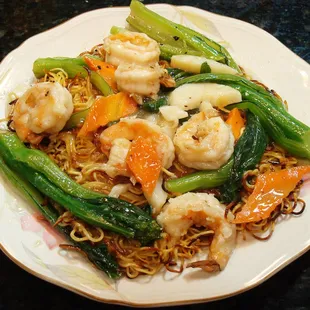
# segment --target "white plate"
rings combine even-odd
[[[0,190],[2,201],[0,208],[0,247],[12,260],[24,269],[45,280],[96,300],[134,306],[150,306],[183,304],[208,301],[231,296],[249,289],[262,282],[308,250],[310,245],[310,208],[306,208],[302,216],[284,220],[278,224],[272,238],[268,242],[251,241],[239,243],[225,270],[217,275],[209,275],[201,271],[186,270],[182,275],[163,273],[151,278],[143,277],[133,280],[124,278],[115,283],[109,282],[102,272],[96,271],[90,264],[79,257],[62,253],[57,247],[51,250],[44,241],[48,233],[42,225],[33,225],[31,232],[26,226],[29,221],[28,216],[34,212],[30,205],[19,196],[5,180],[1,179]],[[229,43],[229,49],[239,64],[259,78],[263,83],[276,90],[289,104],[290,112],[303,122],[310,124],[310,110],[308,105],[310,96],[310,66],[270,35],[262,30],[244,22],[210,13],[191,7],[175,7],[163,4],[151,5],[152,9],[170,19],[190,26],[199,31],[209,31],[211,37]],[[101,9],[80,15],[57,27],[29,39],[5,58],[0,67],[0,98],[1,102],[0,117],[4,116],[9,91],[22,92],[23,86],[28,84],[32,79],[32,63],[37,57],[60,56],[75,56],[97,44],[108,34],[111,26],[115,25],[124,26],[129,9],[124,7]],[[310,183],[303,187],[302,198],[310,203]]]

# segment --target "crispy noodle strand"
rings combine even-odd
[[[68,86],[67,85],[68,75],[63,69],[59,68],[54,68],[49,71],[44,75],[43,82],[57,82],[63,86],[64,87]]]
[[[70,236],[73,240],[77,242],[88,241],[94,243],[102,241],[104,237],[104,233],[102,229],[98,227],[94,227],[87,225],[83,222],[74,218],[74,216],[68,211],[66,211],[60,216],[54,226],[59,225],[64,227],[67,226],[71,226],[72,230],[70,234]]]
[[[93,103],[94,99],[99,93],[92,85],[90,81],[90,77],[83,78],[76,75],[73,79],[68,79],[68,75],[62,68],[55,68],[46,73],[45,76],[38,82],[59,82],[62,86],[67,88],[71,94],[74,106],[74,112],[82,111],[90,107]]]
[[[119,264],[123,269],[128,278],[136,278],[139,274],[153,275],[159,271],[163,267],[164,267],[171,272],[181,273],[184,268],[184,261],[191,259],[205,247],[210,245],[211,239],[214,233],[212,230],[207,230],[204,228],[191,227],[186,235],[181,238],[176,245],[167,233],[162,233],[162,238],[154,242],[152,246],[141,246],[139,242],[135,240],[130,240],[118,235],[109,233],[105,233],[105,241],[116,255]]]

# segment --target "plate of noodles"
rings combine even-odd
[[[5,58],[0,67],[1,120],[0,141],[1,194],[0,217],[0,247],[6,255],[22,268],[40,278],[97,301],[134,306],[174,305],[210,301],[238,294],[263,282],[309,249],[310,241],[310,214],[307,205],[310,201],[309,164],[310,154],[309,65],[294,54],[268,33],[249,24],[191,7],[176,7],[164,4],[145,6],[137,0],[132,0],[130,7],[100,9],[80,15],[57,27],[29,39]]]

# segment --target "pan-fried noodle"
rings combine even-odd
[[[116,254],[119,265],[123,268],[126,275],[130,278],[134,278],[141,274],[153,275],[159,271],[164,266],[171,272],[181,273],[184,268],[184,264],[185,260],[191,259],[205,247],[210,245],[211,239],[214,232],[212,230],[208,230],[195,227],[191,227],[188,231],[186,235],[181,238],[177,244],[173,242],[168,234],[164,233],[163,232],[162,239],[155,241],[153,246],[141,247],[139,242],[135,240],[129,240],[121,236],[113,234],[105,234],[105,241]]]
[[[56,68],[52,69],[45,74],[42,81],[45,82],[56,82],[60,83],[63,87],[67,87],[68,81],[68,74],[61,68]]]
[[[99,44],[95,46],[90,50],[92,51],[87,51],[80,54],[79,56],[87,55],[91,55],[99,57],[103,59],[105,59],[105,50],[103,48],[103,44]]]
[[[207,272],[218,272],[225,268],[236,246],[238,233],[245,239],[250,235],[259,240],[266,240],[271,237],[277,223],[283,218],[302,214],[307,204],[299,197],[303,177],[310,169],[304,166],[296,169],[280,171],[299,166],[297,160],[275,144],[267,145],[270,138],[297,154],[309,158],[309,127],[287,114],[287,103],[276,92],[250,76],[235,62],[224,48],[185,27],[175,26],[147,11],[148,16],[168,28],[180,28],[184,34],[180,37],[171,35],[177,43],[165,48],[164,54],[171,54],[171,61],[162,60],[163,30],[146,29],[148,34],[128,30],[114,31],[99,44],[75,58],[36,59],[32,70],[38,79],[20,98],[14,91],[10,95],[8,117],[0,120],[7,123],[7,129],[16,133],[1,137],[3,170],[15,184],[19,179],[19,174],[44,196],[42,205],[55,208],[42,210],[46,218],[62,231],[75,245],[62,244],[60,248],[79,251],[112,278],[119,276],[118,267],[130,280],[144,274],[151,276],[162,270],[180,274],[186,268],[200,268]],[[22,189],[39,207],[36,192],[23,183]],[[139,19],[138,11],[141,3],[136,2],[127,22]],[[75,182],[70,182],[45,155],[27,147],[41,150],[64,172]],[[195,55],[197,51],[210,56],[211,60]],[[240,183],[241,174],[253,164],[259,163],[253,169],[245,172]],[[181,47],[186,51],[180,55],[178,51]],[[94,194],[84,188],[103,194]],[[56,62],[58,67],[49,70]],[[185,47],[192,44],[192,51]],[[283,140],[279,138],[279,133],[283,133]],[[281,171],[271,175],[262,174]],[[231,202],[225,206],[221,201]]]
[[[153,275],[159,271],[164,266],[171,272],[179,273],[183,272],[185,260],[191,259],[205,247],[210,245],[214,231],[203,228],[191,227],[188,231],[186,235],[181,238],[176,245],[168,234],[163,232],[162,239],[155,241],[153,246],[142,246],[138,241],[126,238],[122,236],[88,225],[82,221],[75,218],[70,212],[65,211],[58,219],[55,225],[68,226],[72,228],[70,235],[74,241],[79,242],[87,240],[95,244],[103,240],[116,255],[117,260],[127,277],[134,278],[141,274],[148,275]]]
[[[74,112],[85,110],[91,106],[96,95],[98,95],[98,91],[93,87],[90,81],[90,77],[88,76],[84,78],[77,76],[72,79],[68,79],[68,75],[62,68],[55,68],[46,73],[44,77],[39,81],[48,82],[57,82],[68,89],[72,96],[73,103],[74,107]]]
[[[69,212],[63,212],[55,225],[70,226],[72,230],[70,235],[73,240],[78,242],[87,240],[94,244],[104,242],[116,256],[117,260],[127,277],[134,278],[141,274],[148,275],[153,275],[164,267],[171,272],[181,273],[187,260],[192,260],[195,255],[211,244],[214,231],[204,227],[192,227],[176,244],[167,233],[163,233],[161,239],[156,241],[150,246],[142,246],[138,241],[129,239],[111,232],[105,231],[100,228],[91,226],[76,218]],[[48,136],[48,140],[38,146],[44,152],[64,171],[75,181],[85,187],[109,195],[114,185],[122,183],[128,183],[128,179],[124,177],[118,177],[111,179],[104,171],[103,166],[108,160],[107,156],[100,149],[99,134],[89,137],[77,137],[77,129]],[[227,207],[234,214],[240,210],[253,190],[257,176],[263,173],[297,166],[297,161],[294,157],[288,156],[282,149],[272,144],[266,150],[259,165],[254,169],[245,173],[243,179],[243,188],[241,192],[241,201],[235,205],[231,204]],[[279,205],[269,218],[255,223],[238,224],[237,229],[245,236],[247,231],[257,239],[264,240],[270,238],[275,226],[276,222],[280,215],[299,215],[305,209],[305,202],[298,198],[301,182],[295,190]],[[65,71],[57,68],[46,73],[42,81],[58,82],[69,90],[73,98],[75,112],[83,110],[90,107],[98,92],[91,84],[89,77],[85,78],[77,77],[69,79]],[[140,185],[130,185],[128,190],[119,197],[141,207],[147,204]],[[180,177],[193,172],[194,170],[186,167],[175,161],[169,170],[163,169],[164,175],[169,177],[174,176]],[[92,52],[101,56],[102,50],[100,46],[94,48]],[[190,267],[196,267],[203,262],[206,271],[205,260],[189,264]],[[210,271],[219,270],[210,265]],[[170,195],[174,197],[177,193]]]
[[[70,177],[78,183],[90,189],[106,194],[110,193],[114,185],[121,183],[128,182],[126,179],[118,178],[112,179],[103,171],[103,164],[107,162],[107,157],[100,149],[99,143],[96,141],[96,137],[89,137],[85,138],[77,137],[77,133],[74,129],[73,131],[62,132],[58,134],[49,137],[49,143],[46,145],[40,143],[39,148],[51,157],[61,169],[67,173]],[[130,186],[128,191],[119,197],[137,205],[146,205],[146,200],[142,193],[141,186],[137,184],[134,186]]]

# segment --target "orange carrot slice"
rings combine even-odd
[[[243,119],[239,110],[240,109],[234,108],[235,109],[231,110],[226,121],[227,124],[231,125],[232,130],[234,137],[236,140],[240,137],[241,133],[241,130],[245,125],[244,119]]]
[[[293,191],[297,184],[303,177],[305,174],[310,173],[310,166],[301,166],[282,170],[276,172],[266,173],[259,176],[256,182],[254,189],[247,202],[243,207],[241,211],[237,213],[234,223],[241,223],[256,222],[268,218],[275,209],[282,201],[285,198]]]
[[[128,94],[123,92],[119,92],[119,93],[105,97],[98,97],[92,105],[84,123],[81,129],[78,134],[78,136],[85,136],[91,132],[96,131],[99,127],[107,125],[109,122],[118,120],[123,117],[127,116],[136,112],[138,108],[136,103]]]
[[[114,91],[117,91],[117,84],[115,78],[115,70],[116,70],[115,66],[114,66],[103,61],[85,56],[84,55],[84,59],[88,67],[93,71],[95,71],[100,74],[109,85]]]
[[[162,164],[158,154],[156,150],[156,144],[149,139],[146,139],[140,136],[132,142],[131,146],[127,155],[126,162],[129,168],[138,182],[142,185],[143,192],[149,195],[151,195],[156,187],[156,183],[159,177],[161,170]]]

